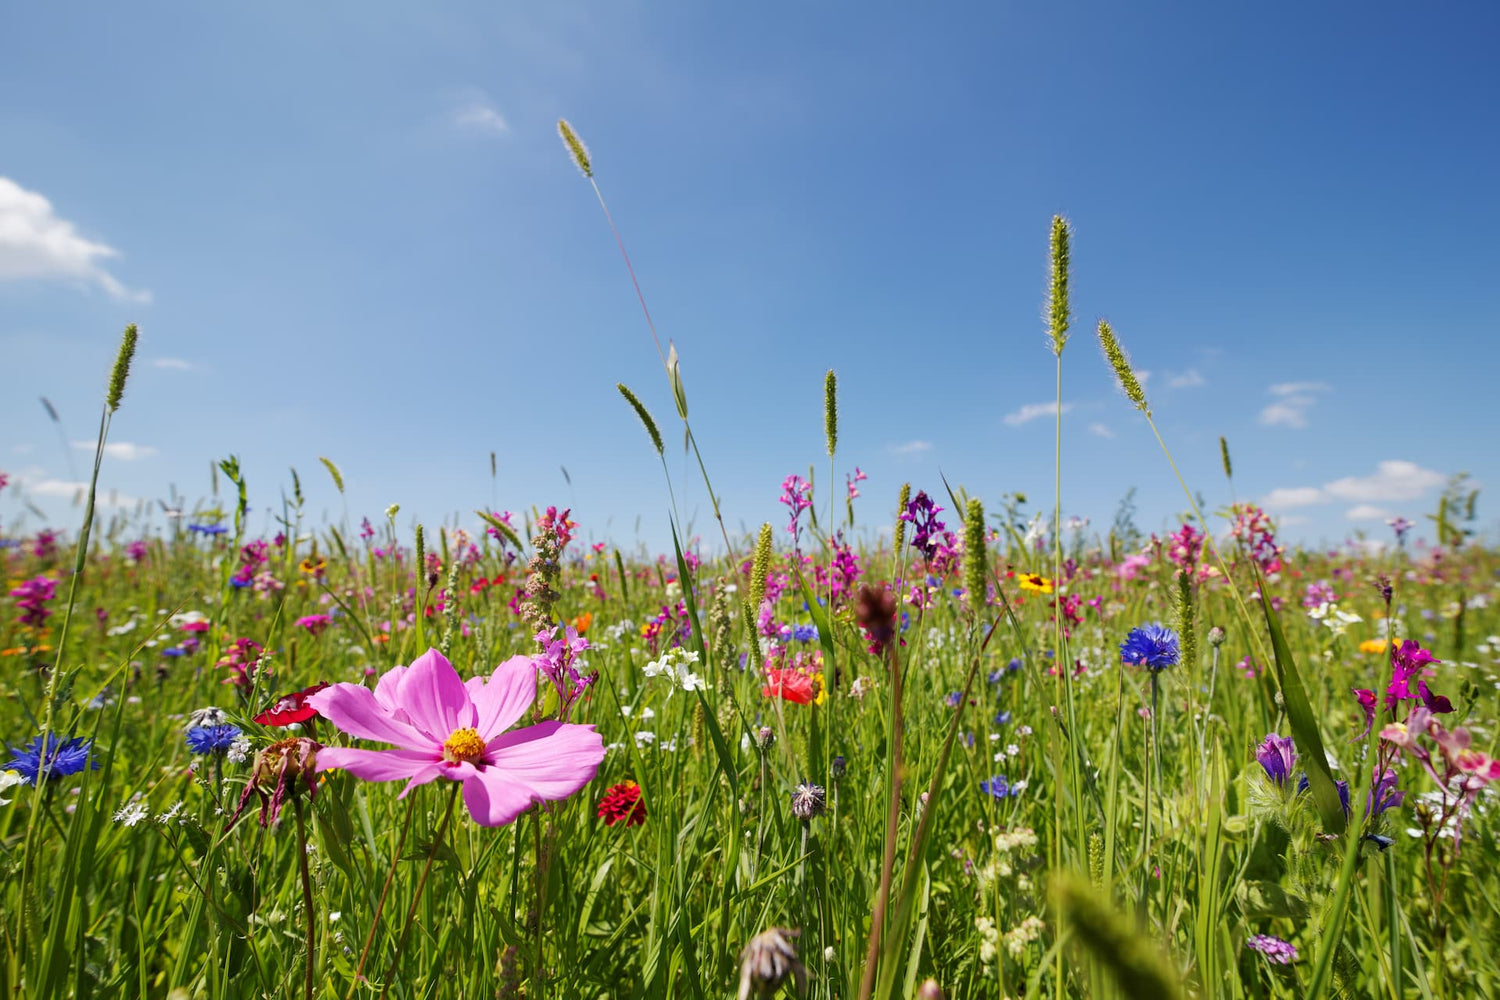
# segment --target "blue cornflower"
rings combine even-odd
[[[1005,798],[1018,796],[1021,791],[1020,787],[1012,786],[1004,775],[997,775],[980,782],[980,789],[998,800],[1004,800]]]
[[[996,670],[991,672],[987,675],[987,679],[990,684],[999,684],[1003,677],[1003,672],[1000,670]]]
[[[948,707],[955,708],[959,706],[962,698],[962,693],[958,691],[954,691],[947,694],[945,701]]]
[[[18,771],[27,784],[36,784],[38,779],[47,780],[75,774],[87,768],[98,769],[98,761],[91,759],[92,741],[82,737],[65,738],[55,734],[36,735],[25,747],[10,747],[11,757],[4,769]],[[43,757],[44,740],[46,753]]]
[[[1160,670],[1176,664],[1179,659],[1179,639],[1174,631],[1157,623],[1148,623],[1131,630],[1120,646],[1121,660],[1123,664],[1145,666],[1153,670]]]
[[[792,630],[793,637],[796,641],[805,642],[815,641],[818,637],[818,631],[815,625],[807,624],[800,624],[794,626]]]
[[[169,647],[161,650],[161,655],[173,658],[184,656],[187,651],[180,647]]]
[[[189,524],[187,528],[191,531],[210,536],[225,534],[229,531],[226,526],[219,524]]]
[[[192,753],[206,755],[210,754],[223,755],[241,735],[241,731],[238,727],[227,724],[191,727],[186,734],[186,743]]]
[[[1001,711],[994,717],[993,724],[996,726],[1004,726],[1009,724],[1012,719],[1012,715],[1010,711]]]
[[[1010,660],[1005,667],[1006,671],[1014,673],[1020,671],[1023,667],[1023,662],[1021,658],[1017,657]]]

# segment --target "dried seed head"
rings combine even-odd
[[[804,782],[797,785],[791,797],[791,809],[794,816],[804,821],[821,816],[826,812],[826,789],[820,785]]]
[[[1232,467],[1226,438],[1220,435],[1219,444],[1220,442],[1222,464],[1225,472],[1226,478],[1232,479]]]
[[[1223,628],[1218,626],[1214,626],[1209,629],[1207,636],[1209,643],[1216,648],[1222,646],[1228,636]]]
[[[593,172],[589,151],[581,139],[565,119],[559,119],[557,125],[558,132],[576,166],[586,178],[593,179]]]
[[[754,937],[741,952],[740,981],[737,1000],[748,1000],[752,997],[769,997],[789,978],[793,978],[798,994],[805,994],[807,987],[807,973],[797,954],[793,941],[800,935],[800,931],[781,928],[771,928]]]

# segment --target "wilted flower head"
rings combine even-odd
[[[867,634],[871,642],[870,651],[879,655],[886,650],[896,634],[896,597],[890,591],[864,584],[859,590],[856,601],[855,621]]]
[[[798,784],[791,797],[791,809],[794,816],[805,821],[823,815],[826,810],[826,789],[820,785],[804,782]]]
[[[1179,638],[1173,630],[1157,623],[1148,623],[1131,630],[1119,647],[1122,664],[1145,666],[1153,670],[1160,670],[1176,664],[1179,658]]]
[[[250,779],[234,812],[226,824],[226,830],[233,827],[245,810],[252,797],[259,797],[261,804],[259,824],[265,827],[276,822],[285,801],[299,793],[299,786],[306,790],[309,800],[315,796],[317,783],[313,776],[316,766],[316,754],[323,747],[311,739],[300,737],[276,742],[259,751],[255,756]]]
[[[748,1000],[752,997],[767,997],[774,993],[788,978],[792,978],[798,994],[805,994],[807,987],[807,973],[797,954],[793,941],[801,932],[782,928],[771,928],[752,938],[741,953],[740,978],[738,1000]]]

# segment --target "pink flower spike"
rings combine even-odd
[[[604,756],[603,739],[591,726],[550,721],[510,731],[535,699],[535,665],[522,655],[503,662],[487,679],[477,677],[465,682],[446,658],[431,648],[408,667],[395,667],[380,678],[374,690],[343,682],[312,695],[305,702],[343,731],[358,737],[393,744],[398,748],[386,750],[328,747],[318,753],[317,770],[340,768],[369,781],[407,780],[402,797],[415,787],[440,778],[462,782],[465,802],[476,823],[487,826],[507,825],[537,802],[567,799],[593,779]]]

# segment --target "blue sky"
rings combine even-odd
[[[820,384],[830,366],[841,375],[839,475],[863,468],[862,523],[885,523],[901,482],[940,492],[939,472],[990,502],[1022,490],[1034,509],[1051,504],[1053,367],[1041,320],[1049,217],[1060,211],[1074,223],[1074,335],[1064,355],[1064,509],[1103,527],[1132,486],[1144,529],[1162,528],[1184,503],[1147,427],[1116,392],[1092,339],[1096,319],[1106,316],[1144,371],[1159,424],[1189,480],[1215,507],[1230,500],[1218,463],[1218,435],[1229,437],[1240,498],[1268,500],[1290,539],[1336,541],[1432,510],[1446,475],[1466,469],[1485,487],[1500,479],[1494,380],[1500,369],[1500,193],[1498,9],[1490,2],[1420,5],[955,4],[951,5],[469,4],[22,5],[9,11],[0,53],[0,465],[21,487],[0,493],[0,523],[14,524],[28,498],[62,526],[89,453],[64,446],[36,397],[55,403],[70,441],[90,439],[120,328],[137,321],[143,345],[101,481],[124,499],[207,494],[213,460],[240,455],[257,512],[277,504],[296,466],[314,518],[344,510],[317,457],[341,466],[353,519],[401,503],[401,520],[473,522],[474,507],[572,506],[587,536],[660,548],[669,536],[661,467],[613,385],[631,384],[662,423],[683,513],[708,537],[711,518],[654,349],[598,203],[560,148],[554,121],[566,116],[585,138],[662,336],[677,343],[695,430],[731,527],[781,520],[779,481],[813,464],[825,485]]]

